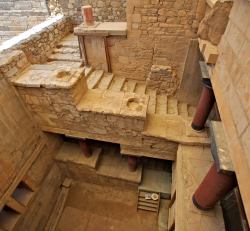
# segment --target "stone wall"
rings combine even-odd
[[[48,9],[45,0],[33,0],[23,1],[7,0],[9,1],[4,0],[0,0],[0,42],[9,39],[14,36],[15,36],[24,31],[45,20],[49,15]]]
[[[81,1],[75,0],[49,0],[49,7],[51,10],[51,12],[59,13],[60,12],[67,16],[73,16],[75,20],[75,21],[78,25],[82,21],[81,6],[85,5],[89,5],[93,6],[94,14],[96,21],[126,21],[126,0],[108,0],[110,1],[102,0],[79,0]]]
[[[156,90],[157,94],[163,94],[170,95],[174,95],[175,92],[179,83],[175,70],[173,70],[170,66],[154,65],[151,68],[150,74],[149,75],[146,81],[147,87],[147,89],[151,89]]]
[[[208,8],[206,15],[202,21],[201,22],[199,26],[198,34],[201,39],[208,40],[214,44],[214,45],[218,45],[220,41],[222,36],[224,33],[228,23],[229,17],[229,16],[233,3],[232,1],[217,1],[215,5],[214,5],[212,9]]]
[[[109,46],[110,46],[112,66],[113,72],[120,76],[129,77],[134,79],[145,80],[149,74],[152,64],[154,64],[170,66],[177,71],[177,76],[181,81],[185,59],[189,44],[189,39],[197,37],[197,31],[199,23],[205,15],[206,4],[204,0],[185,1],[181,0],[168,1],[158,0],[148,0],[144,1],[136,0],[128,0],[126,9],[128,26],[128,39],[121,39],[111,38]]]
[[[246,0],[236,0],[234,3],[230,16],[229,23],[225,32],[219,45],[219,57],[215,68],[215,72],[212,81],[217,100],[218,105],[222,120],[228,140],[229,145],[233,162],[236,172],[240,189],[248,219],[250,222],[250,202],[249,198],[250,190],[250,183],[249,179],[250,171],[250,91],[250,80],[249,76],[250,70],[250,16],[250,2]]]
[[[33,183],[35,187],[39,188],[54,162],[55,151],[61,143],[59,137],[55,135],[49,135],[42,132],[31,115],[27,110],[14,87],[9,84],[9,80],[15,75],[18,75],[27,65],[27,60],[21,51],[14,51],[7,54],[0,54],[0,89],[1,93],[0,102],[0,165],[0,204],[4,203],[1,196],[6,195],[7,191],[20,173],[23,173],[22,177],[28,177]],[[40,144],[44,145],[34,160],[33,154]],[[43,209],[43,214],[39,214],[33,221],[38,219],[46,221],[43,216],[44,210]],[[30,169],[23,171],[29,165],[31,166]],[[38,230],[31,228],[26,230]],[[42,229],[41,224],[37,224]],[[47,191],[48,187],[43,190]],[[37,201],[35,197],[34,202]],[[46,203],[43,208],[47,206]],[[21,219],[25,219],[22,216]]]
[[[47,57],[52,51],[52,50],[61,39],[72,31],[72,23],[71,18],[67,17],[58,16],[51,19],[33,28],[28,31],[26,31],[24,35],[21,35],[17,38],[15,38],[15,41],[10,43],[12,45],[6,44],[0,46],[0,52],[4,50],[6,53],[9,50],[22,50],[26,55],[29,62],[34,63],[42,63],[47,61]]]

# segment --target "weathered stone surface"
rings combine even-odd
[[[215,5],[205,17],[201,22],[199,26],[198,34],[200,38],[211,41],[214,45],[218,45],[221,39],[221,38],[225,31],[228,23],[229,18],[229,14],[231,10],[233,3],[233,2],[226,1],[222,2],[221,1],[217,1]]]
[[[46,62],[48,57],[52,50],[60,40],[72,30],[72,19],[65,17],[59,18],[60,18],[53,23],[53,19],[50,24],[43,28],[37,31],[30,31],[30,35],[25,38],[22,38],[20,41],[9,48],[6,49],[4,45],[0,49],[2,51],[8,52],[11,50],[20,50],[24,52],[29,62],[34,63],[42,63]]]
[[[157,94],[160,94],[173,95],[176,91],[179,84],[179,81],[177,77],[176,71],[173,70],[170,66],[154,65],[151,67],[151,71],[146,81],[148,90],[149,89],[152,89],[157,91]]]
[[[83,18],[82,20],[81,6],[86,5],[91,5],[93,8],[94,18],[95,16],[96,21],[125,21],[126,19],[126,0],[112,0],[108,1],[102,0],[83,0],[79,1],[75,0],[49,0],[48,6],[53,14],[62,13],[65,15],[69,16],[73,16],[76,22],[78,23],[82,22]]]
[[[20,1],[11,0],[7,1],[1,1],[0,4],[0,43],[12,37],[17,35],[22,32],[45,20],[49,17],[49,13],[46,4],[46,0],[36,0]]]

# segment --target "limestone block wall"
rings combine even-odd
[[[72,23],[71,18],[67,17],[58,16],[55,18],[47,21],[37,27],[26,32],[25,36],[20,36],[12,45],[6,44],[0,46],[0,53],[3,49],[6,53],[10,50],[20,50],[24,52],[27,58],[30,63],[41,63],[46,62],[48,56],[52,51],[52,50],[61,39],[72,31]]]
[[[45,0],[31,0],[25,1],[7,0],[9,1],[4,0],[0,0],[0,42],[9,39],[14,36],[20,33],[45,20],[49,17],[49,12]]]
[[[183,69],[190,38],[195,38],[199,23],[205,15],[206,4],[204,0],[185,1],[181,0],[168,1],[158,0],[147,0],[143,1],[137,0],[128,0],[126,9],[128,26],[128,38],[124,40],[110,39],[110,46],[112,66],[113,72],[119,75],[135,79],[144,80],[146,79],[150,71],[152,64],[167,65],[177,70],[177,75],[181,80]]]
[[[250,2],[246,0],[239,0],[234,2],[229,21],[226,31],[219,45],[219,57],[217,62],[212,80],[222,120],[226,133],[234,165],[236,172],[241,193],[248,218],[250,221],[250,202],[249,198],[250,190],[250,183],[249,179],[250,171],[250,80],[249,76],[250,70],[250,16]]]

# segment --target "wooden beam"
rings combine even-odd
[[[37,145],[35,149],[28,160],[27,160],[25,164],[18,173],[16,177],[13,181],[9,188],[7,190],[3,195],[1,199],[0,200],[0,210],[3,208],[9,198],[22,180],[24,176],[27,172],[33,163],[41,152],[43,148],[44,148],[46,143],[45,144],[44,138],[43,140],[41,136],[40,139],[41,139],[40,141]]]
[[[16,200],[14,198],[10,197],[9,197],[7,201],[6,205],[15,211],[21,214],[22,214],[26,211],[26,207]]]

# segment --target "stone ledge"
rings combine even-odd
[[[85,27],[83,23],[74,29],[74,33],[77,35],[92,35],[99,36],[97,35],[104,36],[102,35],[111,36],[126,36],[127,34],[127,22],[105,22],[101,23],[98,23],[94,26]]]

